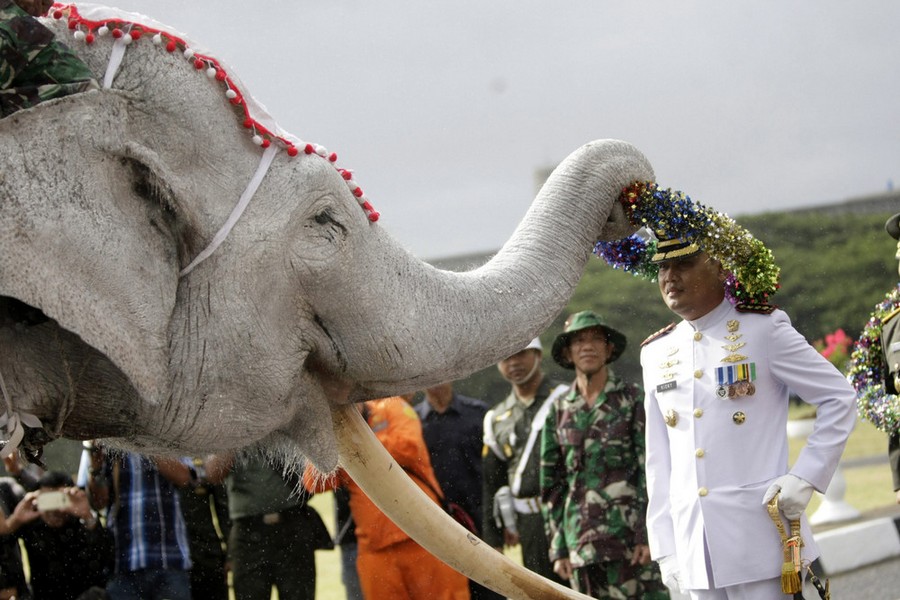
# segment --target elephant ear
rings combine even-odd
[[[178,281],[178,249],[174,230],[175,216],[165,197],[165,185],[151,177],[151,169],[128,153],[127,120],[128,98],[104,91],[91,91],[43,103],[0,120],[0,211],[0,295],[11,297],[38,309],[106,357],[124,373],[142,398],[160,398],[160,383],[168,381],[167,329],[175,301]]]

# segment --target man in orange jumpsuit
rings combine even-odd
[[[469,600],[469,590],[466,578],[427,552],[383,514],[345,472],[339,470],[336,476],[325,479],[310,464],[304,475],[304,484],[309,491],[316,493],[332,489],[337,485],[345,485],[350,495],[350,509],[355,522],[358,547],[357,568],[363,593],[366,598],[376,600],[382,598],[417,600],[423,598],[442,600]],[[434,490],[441,489],[434,475],[418,415],[401,396],[383,399],[368,401],[361,405],[362,414],[380,442],[423,491],[437,503]]]

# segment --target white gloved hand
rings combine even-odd
[[[811,499],[814,488],[810,483],[792,474],[787,474],[775,480],[765,493],[762,504],[766,505],[780,490],[779,507],[788,520],[797,520],[804,513]]]
[[[684,592],[682,586],[681,575],[675,554],[662,557],[658,560],[658,563],[664,585],[671,590],[680,593]]]

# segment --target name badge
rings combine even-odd
[[[656,392],[659,393],[671,390],[677,387],[677,381],[669,381],[664,383],[657,385]]]

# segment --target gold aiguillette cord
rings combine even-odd
[[[791,533],[790,538],[787,534],[778,507],[778,494],[767,503],[767,510],[777,529],[782,540],[784,561],[782,567],[781,581],[783,593],[792,595],[801,591],[802,587],[799,574],[801,568],[800,549],[802,545],[802,540],[800,534],[800,520],[790,520]]]

